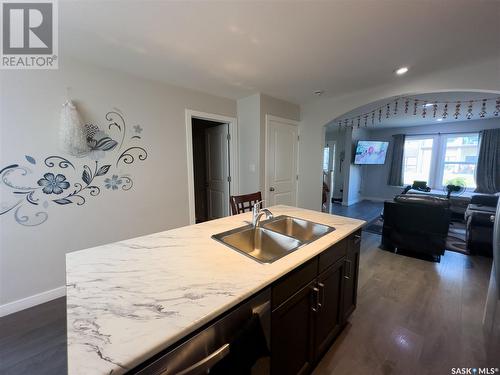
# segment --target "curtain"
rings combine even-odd
[[[388,185],[395,186],[403,186],[403,161],[405,138],[405,134],[397,134],[393,136],[393,140],[392,155],[389,175],[388,180]]]
[[[482,132],[478,160],[476,174],[476,192],[483,193],[495,193],[500,191],[500,128],[496,129],[485,130]]]

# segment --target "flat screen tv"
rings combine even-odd
[[[354,164],[365,165],[369,165],[384,164],[385,162],[389,142],[381,141],[364,141],[360,140],[357,144],[355,154]]]

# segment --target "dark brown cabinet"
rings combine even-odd
[[[348,241],[348,248],[345,260],[345,270],[343,291],[342,316],[343,321],[345,322],[355,309],[357,301],[357,292],[359,268],[360,247],[361,237],[361,231],[351,236]]]
[[[335,338],[340,332],[346,320],[354,310],[356,305],[360,242],[361,232],[358,232],[332,246],[313,259],[277,281],[272,288],[271,361],[271,375],[286,375],[307,374],[311,372],[317,362],[328,349]]]
[[[272,374],[281,374],[285,375],[306,374],[312,371],[314,356],[312,342],[312,336],[314,313],[311,308],[311,303],[317,294],[317,290],[314,281],[304,287],[284,303],[272,312],[271,327],[272,327],[271,344],[271,366]]]
[[[316,316],[315,339],[315,357],[321,356],[329,348],[330,344],[341,329],[342,325],[342,306],[341,301],[343,289],[344,267],[344,261],[340,260],[319,275],[317,285],[319,292],[319,301]]]

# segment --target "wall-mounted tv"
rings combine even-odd
[[[355,153],[354,164],[365,165],[369,165],[384,164],[385,162],[389,142],[383,141],[366,141],[360,140],[357,144]]]

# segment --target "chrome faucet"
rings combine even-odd
[[[273,219],[273,215],[269,209],[263,208],[262,210],[261,206],[263,201],[258,201],[260,202],[255,203],[252,208],[252,225],[255,227],[259,225],[260,219],[264,214],[266,215],[266,219]]]

